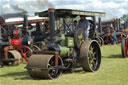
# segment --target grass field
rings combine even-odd
[[[103,46],[101,47],[102,51],[102,57],[103,55],[101,66],[98,72],[92,73],[82,71],[84,70],[78,69],[80,70],[74,70],[76,71],[72,73],[68,73],[64,74],[59,78],[55,80],[34,80],[28,76],[26,69],[24,69],[25,65],[21,65],[13,67],[8,67],[0,68],[0,85],[128,85],[128,58],[122,58],[121,55],[120,45],[116,46],[118,45],[111,46],[113,45],[108,45],[110,46]]]

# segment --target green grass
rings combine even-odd
[[[103,55],[101,66],[98,72],[93,73],[85,72],[82,70],[76,70],[76,72],[64,74],[59,78],[54,80],[34,80],[28,76],[26,69],[24,69],[25,65],[21,65],[13,67],[8,67],[0,68],[0,85],[128,85],[128,58],[122,58],[121,55],[120,45],[116,46],[118,45],[111,46],[113,45],[108,45],[110,46],[103,46],[101,47],[102,51],[102,57]]]

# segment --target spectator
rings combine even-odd
[[[71,31],[74,32],[77,27],[77,20],[74,20],[73,24],[72,25]]]
[[[28,35],[30,35],[31,37],[32,33],[33,32],[37,30],[35,29],[34,28],[31,24],[30,24],[28,24],[28,30],[27,31]]]
[[[118,44],[118,41],[116,36],[116,32],[111,24],[110,28],[110,32],[111,34],[110,39],[112,40],[112,44],[116,44],[114,43]]]

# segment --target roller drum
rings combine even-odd
[[[30,76],[33,78],[46,79],[54,79],[59,77],[62,73],[62,69],[57,69],[53,67],[55,67],[55,61],[54,63],[55,59],[54,55],[44,55],[40,54],[36,55],[38,54],[34,54],[29,58],[28,63],[26,67]],[[63,65],[62,61],[60,57],[57,58],[59,58],[58,61],[58,66],[62,66]],[[53,68],[51,68],[52,66]]]

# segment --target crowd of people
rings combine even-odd
[[[113,26],[112,25],[111,23],[109,26],[106,26],[102,28],[102,32],[105,43],[109,43],[109,42],[114,45],[114,44],[118,44],[119,43],[116,35],[116,32]]]

